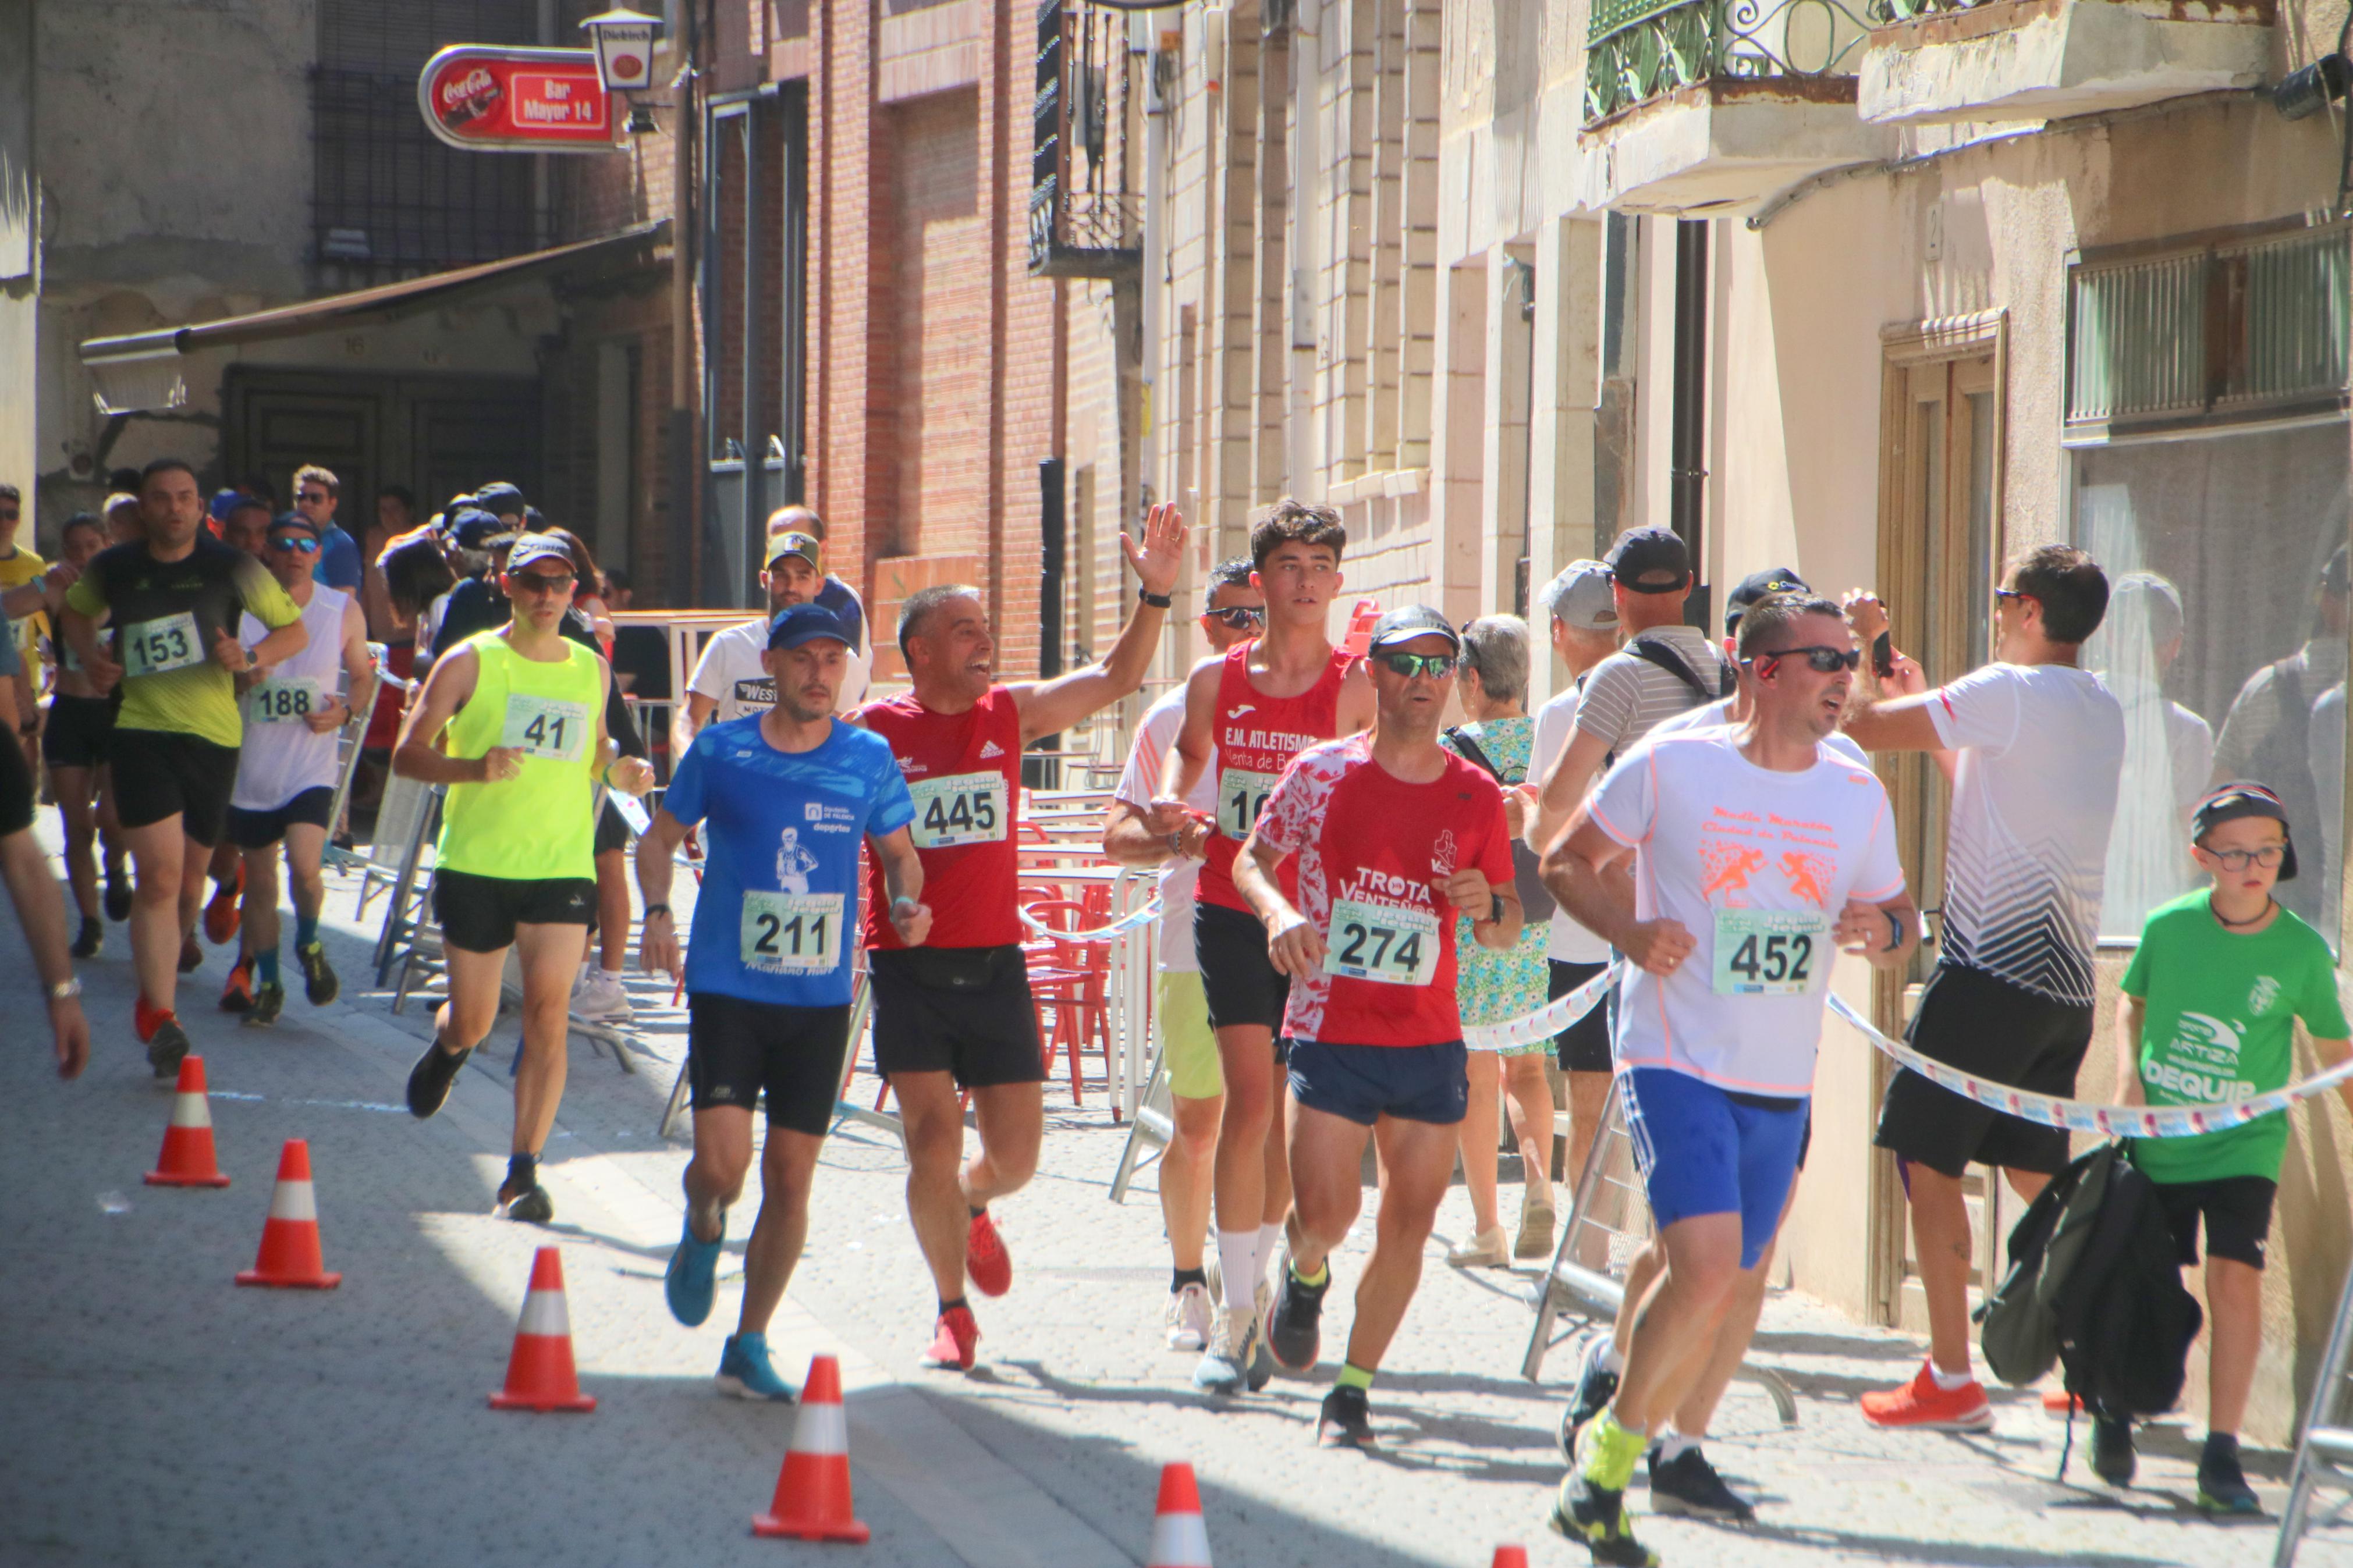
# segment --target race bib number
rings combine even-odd
[[[1432,910],[1341,899],[1333,904],[1324,972],[1332,975],[1399,985],[1430,984],[1440,952],[1439,915]]]
[[[545,699],[520,693],[509,694],[500,744],[533,756],[564,763],[577,762],[585,752],[590,728],[589,710],[583,704]]]
[[[1820,910],[1776,911],[1749,910],[1720,910],[1715,912],[1714,991],[1721,995],[1798,995],[1810,993],[1829,963],[1830,918]]]
[[[910,782],[909,786],[916,815],[911,829],[913,845],[921,848],[941,848],[991,842],[1007,837],[1009,823],[1006,780],[1000,773],[975,773]]]
[[[128,676],[138,677],[155,675],[202,664],[207,656],[200,639],[194,613],[183,613],[128,626],[121,633],[122,663]]]
[[[248,692],[248,715],[253,721],[266,723],[299,721],[324,710],[330,703],[322,683],[314,679],[269,679],[255,685]]]
[[[1220,834],[1238,841],[1247,838],[1279,780],[1280,773],[1257,773],[1238,769],[1221,769],[1219,776],[1218,797],[1218,824]]]
[[[791,974],[830,972],[839,959],[843,894],[810,895],[745,890],[741,912],[740,957],[745,969],[761,973]]]

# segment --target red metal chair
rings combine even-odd
[[[1038,1006],[1045,1070],[1050,1076],[1059,1052],[1068,1049],[1068,1071],[1074,1104],[1083,1104],[1082,1054],[1091,1041],[1101,1050],[1106,1087],[1113,1076],[1108,994],[1110,950],[1108,943],[1074,942],[1049,934],[1039,939],[1033,951],[1045,963],[1031,963],[1030,980],[1034,1005]],[[1056,931],[1091,931],[1105,923],[1104,912],[1083,900],[1039,900],[1028,906],[1031,917]],[[1123,1119],[1115,1095],[1111,1105],[1115,1124]],[[1053,1010],[1050,1032],[1041,1014],[1049,1006]]]

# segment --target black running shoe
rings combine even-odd
[[[184,974],[194,972],[200,967],[203,961],[203,950],[193,934],[185,938],[178,962],[178,972]]]
[[[1366,1390],[1350,1386],[1335,1386],[1323,1400],[1316,1430],[1318,1445],[1327,1447],[1374,1447],[1376,1440],[1369,1415],[1368,1401]]]
[[[339,978],[328,963],[322,942],[314,941],[297,949],[297,957],[304,977],[306,1000],[313,1006],[323,1006],[334,1001],[339,994]]]
[[[257,987],[250,1005],[242,1020],[243,1026],[252,1027],[268,1027],[275,1025],[282,1012],[285,1001],[285,992],[282,984],[264,983]]]
[[[528,1186],[519,1188],[511,1184],[502,1184],[498,1194],[498,1202],[510,1219],[536,1224],[546,1224],[554,1217],[552,1198],[543,1186],[534,1182]]]
[[[2136,1450],[2129,1420],[2095,1413],[2091,1445],[2091,1465],[2095,1474],[2108,1484],[2121,1488],[2130,1486],[2137,1470]]]
[[[1578,1432],[1610,1405],[1619,1386],[1619,1374],[1603,1364],[1601,1357],[1609,1342],[1607,1336],[1597,1334],[1585,1344],[1575,1395],[1563,1415],[1557,1431],[1558,1447],[1565,1463],[1576,1465],[1574,1447]]]
[[[2209,1514],[2255,1515],[2261,1512],[2260,1500],[2243,1475],[2236,1440],[2210,1435],[2203,1448],[2197,1473],[2196,1507]]]
[[[454,1080],[471,1049],[452,1054],[442,1050],[438,1040],[430,1044],[411,1070],[406,1088],[406,1101],[412,1115],[421,1120],[434,1116],[446,1101]]]
[[[89,961],[97,957],[103,946],[104,928],[100,920],[86,916],[81,918],[78,935],[70,949],[71,956],[78,960]]]
[[[1313,1287],[1301,1281],[1289,1265],[1283,1268],[1282,1287],[1273,1310],[1269,1340],[1271,1352],[1279,1364],[1294,1371],[1304,1371],[1315,1365],[1320,1351],[1320,1310],[1331,1280],[1327,1260],[1324,1281]]]
[[[1704,1457],[1698,1445],[1691,1446],[1672,1460],[1662,1459],[1662,1446],[1654,1443],[1646,1453],[1652,1511],[1743,1523],[1755,1520],[1755,1507],[1733,1491]]]
[[[133,902],[132,889],[121,870],[110,870],[106,878],[102,909],[108,921],[120,923],[129,920]]]
[[[1594,1563],[1620,1568],[1657,1568],[1661,1558],[1634,1539],[1623,1503],[1623,1490],[1613,1490],[1593,1484],[1574,1465],[1563,1482],[1547,1522],[1556,1533],[1587,1546]]]
[[[192,1042],[175,1017],[165,1017],[159,1022],[146,1047],[147,1054],[154,1078],[159,1080],[175,1079],[181,1061],[191,1052]]]

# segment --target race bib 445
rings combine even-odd
[[[908,783],[915,814],[910,836],[919,848],[941,848],[991,842],[1006,837],[1010,825],[1005,775],[993,772],[955,774]]]

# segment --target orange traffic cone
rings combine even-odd
[[[229,1186],[231,1179],[218,1170],[202,1058],[190,1054],[180,1062],[174,1111],[164,1138],[157,1168],[144,1175],[146,1184],[220,1187]]]
[[[1211,1559],[1194,1471],[1187,1462],[1173,1462],[1164,1465],[1159,1486],[1155,1521],[1146,1568],[1210,1568]]]
[[[1496,1547],[1491,1568],[1529,1568],[1529,1562],[1525,1546],[1517,1544],[1504,1544]]]
[[[854,1517],[845,1416],[842,1407],[838,1360],[830,1353],[812,1357],[789,1449],[782,1465],[769,1512],[753,1517],[754,1535],[866,1544],[871,1531]]]
[[[306,1141],[290,1138],[284,1146],[278,1177],[254,1268],[236,1275],[237,1285],[332,1289],[340,1284],[342,1274],[324,1272],[313,1189]]]
[[[559,1250],[554,1245],[538,1247],[512,1349],[504,1387],[488,1396],[491,1408],[588,1412],[596,1408],[596,1399],[580,1393],[574,1357]]]

